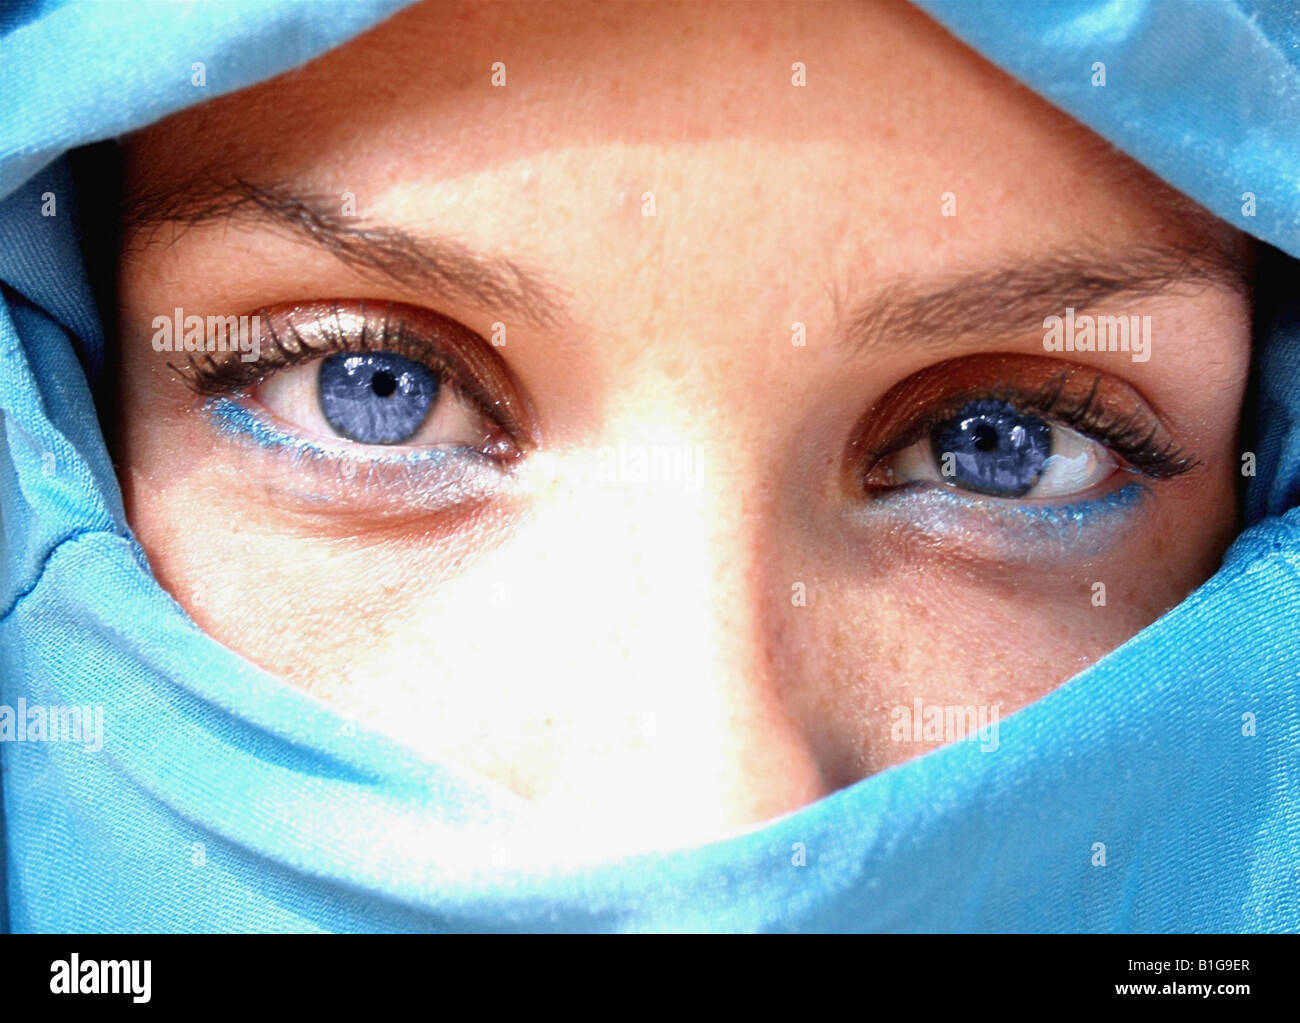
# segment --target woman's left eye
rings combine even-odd
[[[459,395],[430,367],[395,352],[381,351],[341,352],[295,367],[278,370],[253,387],[249,394],[274,416],[309,438],[327,441],[344,440],[366,445],[414,445],[430,447],[478,448],[487,444],[500,429],[471,402]]]
[[[1089,490],[1115,473],[1120,466],[1106,446],[1076,431],[1019,410],[1006,400],[986,398],[969,401],[950,417],[932,425],[918,441],[882,459],[872,470],[873,484],[886,487],[915,482],[933,482],[970,492],[999,498],[1045,498],[1069,496]]]

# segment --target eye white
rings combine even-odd
[[[1052,454],[1045,461],[1038,480],[1025,497],[1058,497],[1084,492],[1109,477],[1117,467],[1117,461],[1106,446],[1071,429],[1052,425]]]

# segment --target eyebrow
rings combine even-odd
[[[1179,292],[1181,288],[1215,286],[1249,296],[1251,273],[1236,244],[1209,232],[1200,245],[1137,247],[1113,254],[1078,249],[981,270],[929,284],[900,279],[854,309],[841,333],[850,354],[886,347],[947,347],[972,338],[1005,337],[1041,326],[1044,316],[1061,314],[1068,305],[1080,312],[1106,300],[1121,303]],[[243,220],[276,226],[318,244],[349,266],[378,274],[401,286],[432,289],[545,329],[567,322],[562,289],[511,258],[485,256],[452,239],[426,236],[344,215],[339,200],[281,184],[259,184],[235,177],[134,194],[123,203],[122,222],[129,231],[148,234],[167,223],[187,228],[219,220]]]
[[[380,276],[403,287],[426,288],[461,299],[499,315],[516,318],[541,328],[552,328],[566,321],[564,290],[513,259],[484,255],[450,238],[419,236],[399,228],[374,224],[343,213],[340,198],[312,193],[286,184],[261,184],[240,179],[216,180],[139,194],[125,198],[120,216],[125,230],[136,237],[131,246],[150,243],[158,228],[170,223],[183,231],[213,221],[244,221],[270,226],[315,243],[351,267]]]
[[[1199,244],[1184,246],[1141,246],[1107,254],[1104,249],[1068,251],[985,269],[925,285],[903,279],[885,288],[842,320],[842,341],[851,354],[895,346],[933,348],[950,346],[975,338],[1008,337],[1041,326],[1045,316],[1062,314],[1068,306],[1081,312],[1108,301],[1118,305],[1159,296],[1198,293],[1209,286],[1248,296],[1251,291],[1251,270],[1237,245],[1227,238],[1212,237]]]

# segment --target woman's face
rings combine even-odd
[[[128,141],[128,221],[120,267],[121,409],[117,456],[130,520],[161,582],[210,634],[248,659],[432,757],[480,771],[534,801],[547,820],[585,842],[647,847],[706,839],[769,818],[957,736],[910,725],[932,708],[970,708],[992,722],[1050,691],[1174,605],[1214,570],[1236,527],[1237,425],[1250,352],[1238,238],[903,5],[895,4],[428,4],[409,10],[302,70],[183,112]],[[257,353],[160,351],[179,309],[184,316],[261,316]],[[1101,350],[1064,350],[1091,316]]]

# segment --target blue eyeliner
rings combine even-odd
[[[430,448],[376,455],[376,445],[356,445],[365,448],[367,453],[354,455],[346,449],[346,440],[335,446],[326,446],[281,431],[266,417],[228,397],[221,396],[208,399],[203,408],[210,423],[223,435],[249,440],[264,448],[289,454],[295,461],[310,459],[346,460],[369,465],[412,467],[443,464],[463,449]]]
[[[970,508],[977,508],[985,513],[1003,514],[1010,513],[1045,527],[1061,530],[1086,527],[1103,518],[1109,518],[1137,507],[1150,493],[1149,488],[1140,483],[1133,482],[1100,497],[1063,505],[1029,503],[985,498],[964,493],[948,487],[933,487],[930,491],[942,499]]]
[[[982,549],[1002,560],[1030,560],[1044,557],[1075,558],[1099,554],[1125,539],[1125,528],[1152,493],[1146,484],[1133,481],[1104,495],[1068,504],[1048,504],[982,497],[939,484],[928,483],[909,485],[876,496],[864,506],[867,517],[886,521],[902,535],[922,536],[943,541],[953,540],[973,548]]]
[[[470,447],[425,447],[385,451],[385,446],[342,441],[337,444],[322,443],[289,434],[278,427],[270,417],[230,397],[220,396],[207,400],[202,409],[217,435],[238,444],[249,444],[271,456],[271,462],[283,459],[290,472],[257,474],[270,497],[287,503],[289,507],[344,513],[351,509],[365,509],[369,515],[437,513],[458,505],[485,499],[500,490],[505,472],[489,455]]]

